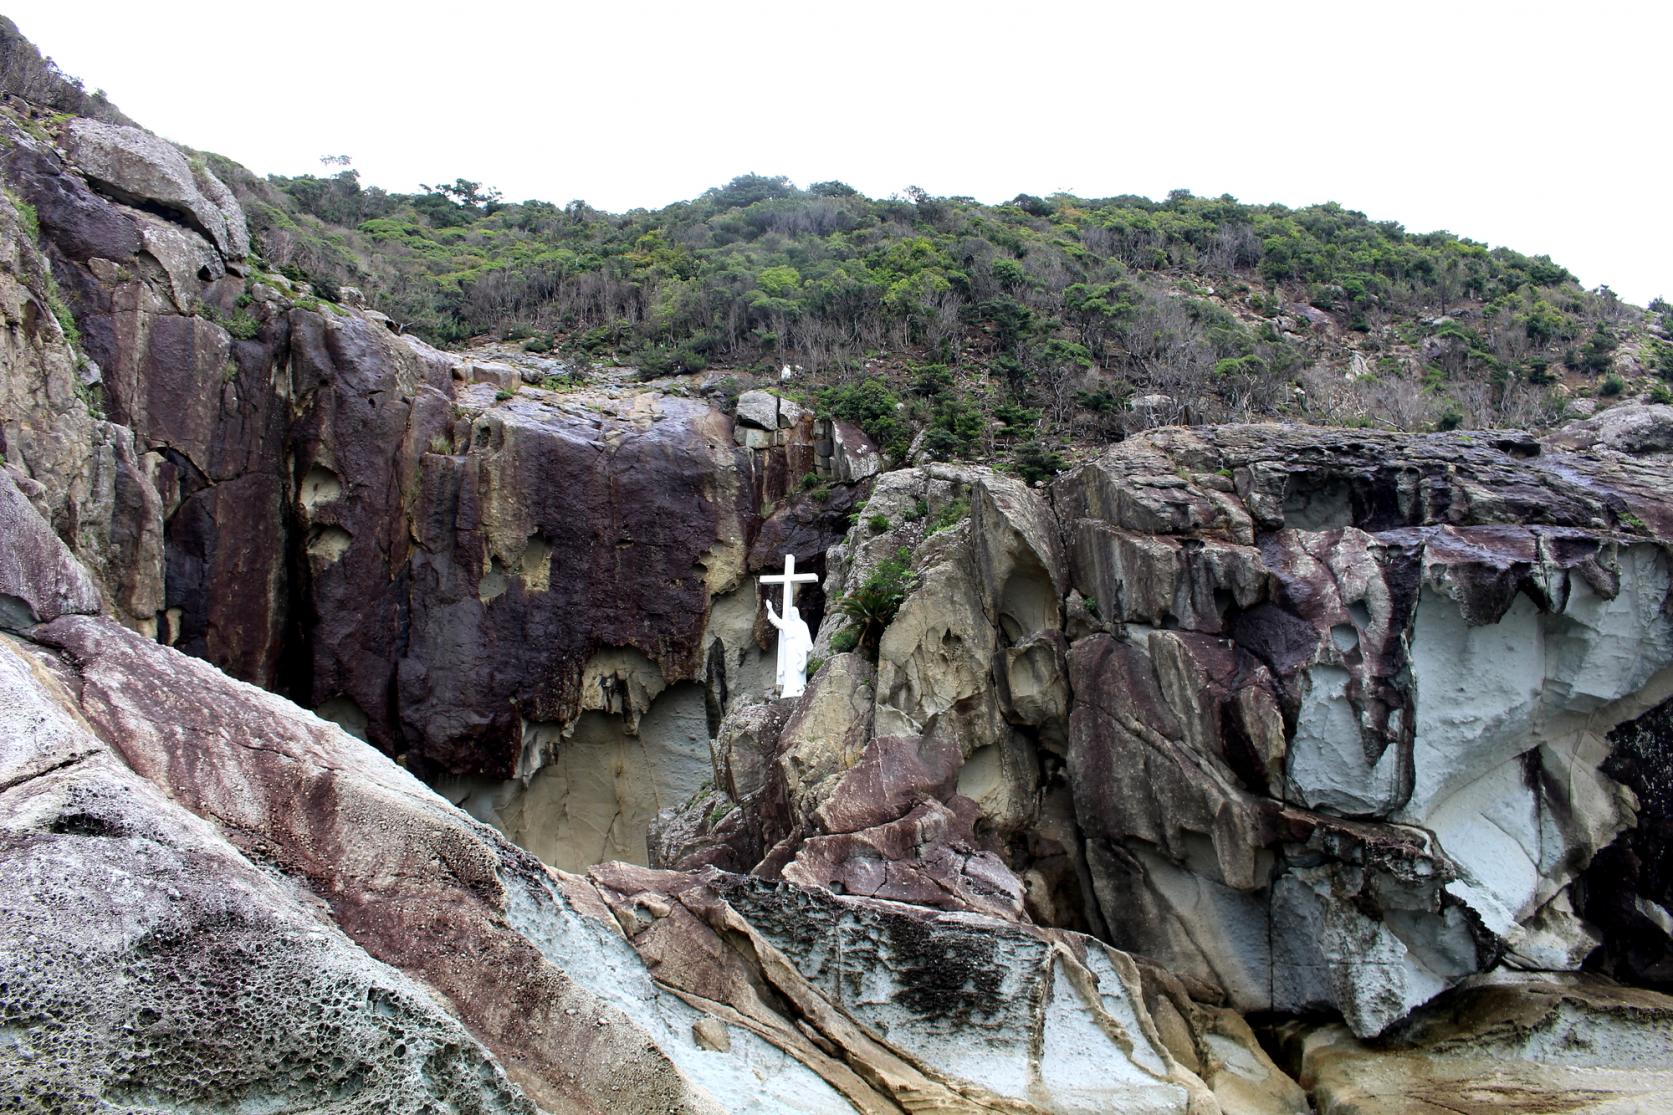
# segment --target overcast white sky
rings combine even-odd
[[[1021,192],[1161,196],[1173,188],[1297,206],[1329,199],[1421,232],[1437,228],[1557,259],[1589,286],[1605,283],[1636,304],[1673,291],[1667,115],[1673,4],[1616,2],[1152,3],[745,2],[597,4],[274,2],[10,0],[3,9],[43,51],[160,135],[235,158],[260,173],[321,173],[320,155],[350,154],[365,183],[400,190],[463,176],[500,188],[508,199],[583,200],[613,211],[689,198],[740,173],[785,174],[801,185],[836,177],[875,197],[911,186],[998,202]]]

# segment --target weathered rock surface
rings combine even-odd
[[[220,253],[239,260],[249,255],[249,236],[242,211],[230,191],[204,165],[193,165],[177,147],[138,128],[82,118],[70,122],[67,150],[88,179],[112,196],[124,202],[153,205],[177,211],[214,242]]]
[[[1466,976],[1497,967],[1567,971],[1609,954],[1638,978],[1656,978],[1666,929],[1659,743],[1637,751],[1607,734],[1673,696],[1673,633],[1663,456],[1544,448],[1522,435],[1401,439],[1283,426],[1147,433],[1058,481],[1049,504],[1011,479],[942,465],[881,476],[863,516],[881,515],[887,529],[856,528],[827,559],[834,591],[856,586],[903,546],[913,553],[916,585],[882,636],[874,686],[823,673],[791,722],[841,687],[857,713],[814,738],[852,771],[807,777],[803,739],[752,740],[751,754],[778,754],[789,818],[763,839],[744,839],[770,790],[747,809],[722,791],[705,808],[724,825],[685,824],[687,839],[763,876],[1093,930],[1225,995],[1237,1010],[1339,1011],[1358,1034],[1375,1035]],[[970,521],[926,538],[922,520],[959,500],[969,504]],[[943,846],[982,866],[980,887],[934,866]],[[1572,884],[1605,847],[1601,901]],[[1577,899],[1614,911],[1588,922]],[[1606,924],[1624,927],[1601,954]],[[678,840],[659,853],[687,863]]]
[[[1633,802],[1600,768],[1609,750],[1603,733],[1667,697],[1673,653],[1664,521],[1643,460],[1610,453],[1588,459],[1464,439],[1392,440],[1272,427],[1147,434],[1058,483],[1056,505],[1071,538],[1076,588],[1121,625],[1075,642],[1068,762],[1094,890],[1113,939],[1224,988],[1242,1009],[1335,1007],[1360,1034],[1376,1033],[1460,978],[1502,961],[1530,968],[1577,968],[1599,941],[1574,915],[1567,889],[1583,863],[1633,822]]]
[[[802,1111],[946,1110],[1216,1112],[1204,1083],[1176,1063],[1150,1021],[1134,962],[1094,940],[989,919],[851,899],[713,872],[690,876],[611,865],[583,878],[548,870],[335,726],[102,618],[67,616],[33,629],[34,643],[0,636],[0,875],[0,955],[6,966],[0,999],[13,1056],[0,1060],[0,1095],[74,1097],[72,1105],[308,1108],[329,1103],[355,1109]]]
[[[355,1109],[533,1111],[490,1054],[423,984],[369,955],[322,915],[318,901],[238,852],[214,824],[194,815],[126,765],[121,755],[90,728],[67,689],[75,675],[25,644],[0,637],[0,1026],[5,1035],[0,1065],[0,1104],[16,1110],[327,1108],[349,1102]],[[146,644],[145,655],[180,657]]]
[[[401,336],[373,309],[292,304],[290,283],[248,262],[242,215],[225,186],[179,150],[133,127],[71,120],[63,152],[7,122],[0,164],[0,662],[0,957],[50,950],[54,963],[0,981],[0,1042],[28,1052],[0,1083],[27,1097],[54,1089],[119,1106],[370,1107],[473,1110],[1305,1110],[1299,1090],[1267,1060],[1239,1012],[1341,1016],[1302,1059],[1321,1110],[1381,1110],[1397,1089],[1440,1099],[1498,1055],[1531,1095],[1631,1109],[1645,1091],[1611,1056],[1671,1054],[1663,1002],[1568,978],[1583,967],[1665,990],[1673,951],[1669,715],[1673,702],[1673,409],[1618,405],[1541,440],[1509,431],[1411,437],[1287,426],[1151,429],[1037,491],[989,468],[936,464],[889,473],[861,432],[766,392],[745,392],[734,415],[627,369],[586,369],[549,391],[547,369],[484,347],[460,357]],[[753,576],[788,554],[825,578],[798,598],[810,621],[901,559],[912,568],[898,612],[872,629],[818,624],[816,673],[802,699],[768,703],[774,664]],[[278,698],[230,681],[206,663],[296,698],[376,749]],[[1529,1065],[1559,1045],[1579,1075],[1540,1077]],[[475,825],[412,778],[415,773],[500,830]]]
[[[1313,1094],[1319,1115],[1485,1115],[1503,1111],[1612,1113],[1643,1115],[1673,1111],[1673,1064],[1666,1055],[1673,1040],[1673,997],[1576,977],[1509,977],[1479,981],[1451,996],[1444,1006],[1422,1010],[1391,1042],[1374,1049],[1359,1042],[1338,1025],[1308,1032],[1299,1027],[1286,1042],[1298,1058],[1301,1078]]]
[[[612,855],[644,861],[648,819],[687,797],[708,766],[706,732],[693,729],[690,685],[697,684],[710,730],[732,704],[765,696],[772,679],[769,631],[757,616],[752,573],[790,549],[815,569],[845,526],[854,488],[844,484],[819,506],[805,499],[765,525],[761,514],[815,468],[812,418],[776,401],[771,444],[756,450],[734,445],[732,418],[707,404],[607,376],[587,391],[560,393],[524,386],[518,369],[484,354],[462,360],[391,332],[375,311],[292,307],[284,280],[259,271],[244,280],[242,220],[215,182],[170,145],[134,128],[72,120],[66,143],[72,162],[16,127],[0,163],[12,190],[35,209],[41,241],[24,236],[10,203],[0,200],[0,302],[19,327],[0,339],[0,445],[46,519],[93,575],[108,608],[125,623],[258,684],[286,692],[402,760],[555,861],[578,867]],[[50,272],[82,328],[74,351],[44,304]],[[633,772],[613,782],[596,774],[614,763]],[[815,620],[824,598],[812,591],[801,602]]]
[[[66,614],[97,614],[101,608],[101,597],[91,578],[20,490],[14,476],[0,468],[0,534],[7,542],[0,550],[0,629],[21,630]]]

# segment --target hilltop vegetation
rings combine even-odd
[[[1589,293],[1549,257],[1487,246],[1443,232],[1414,233],[1332,203],[1296,209],[1174,192],[1165,199],[1018,196],[998,206],[916,190],[874,200],[835,180],[799,188],[784,178],[749,174],[661,210],[608,214],[583,203],[512,202],[466,178],[403,195],[365,186],[341,158],[321,174],[261,179],[221,156],[202,156],[239,194],[263,261],[332,301],[350,284],[405,328],[445,347],[493,337],[573,362],[632,364],[649,376],[712,370],[711,384],[740,385],[789,364],[803,370],[783,390],[858,422],[898,458],[915,439],[934,457],[981,457],[1042,477],[1072,456],[1145,425],[1271,418],[1407,429],[1548,424],[1596,400],[1639,394],[1665,400],[1673,373],[1673,312],[1658,298],[1647,311],[1622,304],[1606,287]],[[101,93],[88,94],[0,19],[0,89],[53,112],[47,126],[76,114],[126,121]]]
[[[1001,206],[907,190],[906,196],[872,200],[837,181],[799,189],[784,178],[744,175],[689,202],[614,216],[580,203],[510,202],[466,179],[409,196],[362,187],[354,170],[260,181],[229,166],[269,260],[325,289],[351,282],[408,328],[442,345],[490,334],[589,360],[631,363],[653,374],[719,368],[763,372],[788,364],[803,366],[826,403],[864,422],[895,450],[926,427],[937,455],[1048,453],[1147,424],[1284,416],[1409,428],[1549,423],[1576,393],[1666,392],[1652,375],[1673,376],[1673,355],[1645,332],[1668,328],[1664,305],[1648,316],[1602,290],[1589,293],[1551,259],[1483,245],[1443,232],[1416,234],[1331,203],[1296,209],[1174,192],[1166,200],[1020,196]]]

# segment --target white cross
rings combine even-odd
[[[783,584],[783,604],[780,615],[787,616],[793,607],[793,597],[796,584],[801,583],[816,582],[820,579],[814,573],[795,573],[795,560],[793,554],[785,554],[784,574],[780,575],[763,575],[758,578],[762,585]]]

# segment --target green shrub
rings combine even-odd
[[[1621,376],[1613,372],[1604,377],[1598,388],[1598,394],[1603,397],[1613,397],[1618,396],[1625,390],[1625,383]]]
[[[967,457],[976,448],[987,423],[980,409],[961,395],[942,400],[922,442],[923,450],[937,460],[951,460]]]
[[[13,195],[8,189],[7,194],[17,212],[21,228],[32,243],[38,241],[40,236],[39,222],[36,208],[31,204]]]
[[[514,398],[514,392],[502,388],[496,391],[495,396],[495,401],[505,401]]]
[[[858,587],[835,602],[835,611],[859,629],[857,645],[874,650],[882,632],[896,615],[901,604],[917,580],[911,569],[912,552],[903,546],[891,557],[883,561]]]
[[[882,533],[888,530],[891,525],[889,517],[882,513],[875,513],[868,517],[867,524],[872,533]]]
[[[831,650],[838,653],[845,653],[853,650],[859,642],[859,633],[854,627],[847,627],[833,635],[830,641]]]
[[[553,345],[549,336],[537,335],[523,341],[522,349],[527,352],[542,354],[551,353]]]
[[[239,340],[251,340],[259,336],[263,323],[253,315],[242,309],[238,309],[222,322],[223,326],[232,337]]]
[[[948,366],[944,364],[925,364],[917,367],[912,386],[913,393],[926,398],[938,396],[951,387],[953,380]]]
[[[814,472],[807,472],[801,479],[799,486],[802,491],[806,492],[818,487],[821,481],[818,475]]]
[[[1067,463],[1061,453],[1032,439],[1018,449],[1015,459],[1016,472],[1031,486],[1037,486],[1063,470]]]
[[[69,346],[80,353],[82,337],[73,313],[64,301],[56,283],[48,274],[46,291],[48,307],[60,327]]]
[[[970,503],[968,498],[961,498],[943,505],[930,521],[926,530],[926,537],[955,526],[970,516]]]
[[[819,394],[819,409],[827,415],[853,423],[886,452],[897,458],[904,454],[909,438],[909,430],[899,415],[900,401],[881,377],[870,376],[826,389]]]

